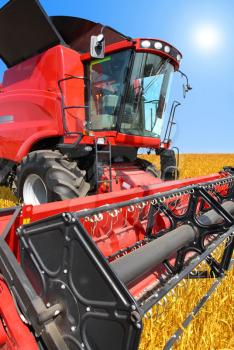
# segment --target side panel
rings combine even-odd
[[[44,53],[17,65],[5,72],[3,83],[3,90],[0,96],[0,158],[3,158],[18,162],[28,153],[34,143],[46,137],[62,135],[63,133],[61,114],[61,103],[58,91],[58,84],[61,62],[61,47],[57,46]]]
[[[64,133],[64,125],[68,132],[76,133],[83,133],[85,119],[84,98],[84,72],[79,53],[60,45],[49,50],[42,54],[27,60],[6,71],[4,76],[2,92],[0,96],[0,158],[8,159],[19,163],[23,157],[29,152],[33,144],[44,138],[55,136],[62,136]],[[62,103],[68,107],[77,107],[65,109],[64,116],[64,121],[62,115]],[[57,83],[61,81],[61,85],[62,97]],[[62,80],[65,78],[72,78],[68,80]],[[82,77],[78,80],[74,77]]]
[[[31,91],[20,92],[18,91],[2,95],[0,102],[0,121],[3,120],[0,124],[0,158],[8,159],[19,163],[23,157],[27,154],[33,144],[39,140],[51,136],[55,136],[61,134],[57,118],[56,103],[56,98],[55,94],[42,92],[38,93]],[[9,116],[8,120],[4,119]]]
[[[43,53],[26,60],[5,71],[4,75],[3,82],[4,91],[8,91],[28,89],[38,90],[53,91],[58,91],[58,87],[59,69],[61,57],[61,46],[57,46],[52,48]]]

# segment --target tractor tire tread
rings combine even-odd
[[[79,169],[75,161],[69,161],[67,157],[63,155],[57,150],[41,150],[37,151],[34,151],[30,153],[22,159],[21,163],[17,168],[16,181],[17,195],[21,200],[23,196],[23,186],[25,174],[29,174],[31,168],[33,172],[38,172],[45,182],[46,186],[48,186],[50,195],[49,202],[84,196],[88,193],[90,186],[85,180],[85,171]]]

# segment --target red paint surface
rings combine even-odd
[[[0,349],[11,350],[39,350],[38,346],[34,337],[29,330],[29,329],[22,321],[19,316],[10,292],[7,286],[4,281],[0,280],[0,334]]]

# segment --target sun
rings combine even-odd
[[[200,25],[195,31],[195,38],[196,46],[206,52],[212,52],[218,49],[219,48],[222,41],[222,37],[221,30],[217,27],[213,25],[209,25],[207,24],[205,25]]]

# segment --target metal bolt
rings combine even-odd
[[[61,286],[61,289],[65,289],[65,285],[63,283]]]
[[[141,329],[141,324],[139,323],[137,323],[136,326],[138,329]]]
[[[132,310],[136,310],[136,306],[134,305],[132,305],[131,308]]]
[[[65,268],[63,272],[65,273],[63,274],[65,274],[69,273],[68,272],[67,268],[66,270]]]
[[[72,217],[70,213],[63,213],[62,216],[63,214],[64,221],[68,222],[69,224],[72,220]]]
[[[88,306],[86,309],[87,312],[90,312],[91,310],[90,306],[89,308]]]
[[[74,332],[76,331],[76,327],[75,326],[71,326],[71,331]]]
[[[58,310],[56,310],[54,314],[54,316],[56,316],[60,314],[60,311]]]
[[[48,308],[52,305],[48,302],[47,304],[46,304],[47,309]]]
[[[84,343],[81,343],[81,346],[84,348],[85,347]]]

